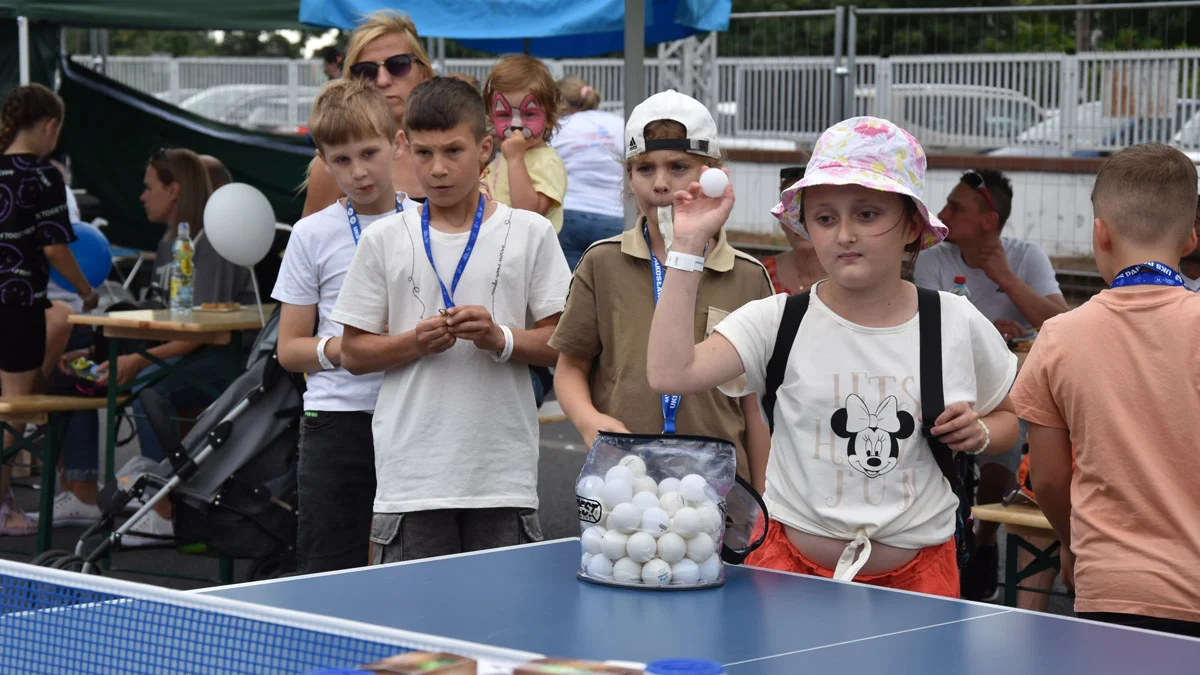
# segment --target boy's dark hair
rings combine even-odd
[[[343,61],[343,52],[341,48],[335,45],[330,45],[321,50],[321,56],[324,62],[328,64],[336,64],[340,66]]]
[[[432,131],[448,131],[464,123],[469,124],[476,141],[482,141],[487,133],[487,111],[479,91],[464,81],[449,77],[435,77],[421,84],[414,89],[406,102],[403,126],[405,133]]]
[[[17,87],[10,91],[0,108],[0,152],[6,150],[12,143],[19,132],[29,129],[41,121],[50,118],[60,121],[64,118],[65,108],[61,98],[46,86],[36,83]]]
[[[1137,244],[1156,244],[1177,239],[1186,240],[1193,231],[1197,206],[1197,169],[1190,159],[1177,149],[1158,143],[1148,143],[1129,147],[1113,155],[1105,162],[1097,175],[1091,196],[1095,216],[1107,223],[1123,237]]]
[[[1001,171],[994,169],[976,169],[972,171],[980,176],[993,202],[999,217],[998,222],[998,228],[1002,231],[1010,216],[1012,208],[1013,192],[1010,180]],[[979,195],[980,200],[984,199]]]

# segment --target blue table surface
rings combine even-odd
[[[488,552],[211,589],[202,592],[230,599],[560,657],[646,662],[673,657],[705,658],[724,664],[730,675],[763,675],[838,672],[859,667],[886,675],[956,673],[987,675],[1041,674],[1200,673],[1200,641],[988,605],[952,600],[744,567],[727,567],[724,587],[699,591],[646,591],[597,586],[575,578],[581,552],[577,540],[560,541]]]

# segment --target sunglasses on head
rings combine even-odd
[[[410,73],[415,60],[412,54],[396,54],[381,62],[374,62],[362,61],[351,65],[349,70],[352,78],[373,80],[377,78],[381,66],[386,69],[392,78],[403,78]]]
[[[977,171],[968,171],[962,175],[961,181],[968,186],[978,191],[983,197],[990,208],[998,213],[998,210],[993,200],[982,176]]]

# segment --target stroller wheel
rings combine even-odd
[[[43,552],[32,559],[29,564],[36,566],[51,566],[53,562],[62,557],[70,555],[69,551],[54,549]]]
[[[83,561],[79,556],[71,554],[60,557],[48,566],[54,569],[75,572],[82,572]]]
[[[280,557],[258,559],[253,563],[248,573],[248,581],[259,581],[279,578],[284,573],[283,562]]]

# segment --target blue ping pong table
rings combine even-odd
[[[578,540],[560,540],[514,548],[210,589],[198,592],[250,603],[559,657],[644,662],[673,657],[705,658],[724,664],[729,675],[867,672],[886,675],[970,673],[980,675],[1046,674],[1200,673],[1200,641],[1000,607],[744,567],[726,567],[727,584],[718,589],[695,591],[630,590],[592,585],[574,577],[581,553]]]

